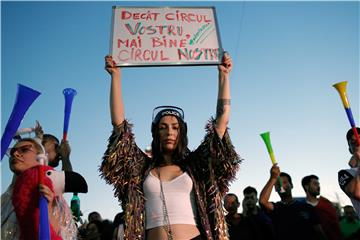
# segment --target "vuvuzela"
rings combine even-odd
[[[266,146],[271,160],[273,165],[276,164],[275,156],[272,147],[270,137],[270,131],[262,133],[260,135],[265,143]],[[283,186],[282,185],[282,181],[280,177],[278,177],[278,179],[280,187],[280,192],[284,192]]]
[[[360,138],[356,128],[356,125],[354,120],[353,115],[351,110],[349,101],[347,97],[347,88],[346,90],[347,85],[347,81],[343,81],[335,84],[333,86],[338,92],[342,101],[344,107],[349,121],[352,129],[356,138],[358,145],[360,145]]]
[[[12,112],[9,118],[3,134],[1,140],[1,161],[4,156],[11,142],[11,141],[15,134],[24,116],[29,108],[41,93],[33,89],[28,87],[21,84],[18,84],[17,94],[14,106],[13,107]]]
[[[272,162],[272,164],[276,164],[276,162],[272,147],[270,139],[270,132],[265,132],[261,134],[260,135],[265,143],[266,146]]]
[[[67,88],[63,90],[63,92],[65,99],[64,119],[63,136],[63,140],[67,140],[67,135],[69,122],[72,106],[73,99],[76,95],[77,93],[75,89],[69,88]]]

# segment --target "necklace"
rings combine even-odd
[[[157,173],[159,178],[160,186],[160,197],[162,201],[163,219],[164,223],[163,227],[167,235],[168,239],[169,240],[173,240],[172,232],[169,219],[168,213],[166,205],[165,197],[163,189],[163,185],[160,176],[160,168],[157,168]]]

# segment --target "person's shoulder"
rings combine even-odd
[[[323,207],[329,207],[331,206],[335,208],[332,202],[328,199],[322,196],[320,196],[319,199],[319,201],[316,207],[320,208]]]
[[[293,209],[308,211],[312,211],[310,212],[314,211],[314,206],[310,204],[304,200],[296,200],[298,199],[294,200],[291,204],[291,207],[295,208]]]
[[[352,169],[350,168],[346,168],[348,169],[340,169],[338,172],[338,174],[345,172],[349,172],[348,173],[352,172]]]
[[[348,169],[342,169],[338,171],[338,175],[345,174],[349,174],[353,176],[356,174],[356,168],[350,168]]]
[[[328,198],[321,196],[319,198],[319,203],[325,203],[333,205],[333,204]]]

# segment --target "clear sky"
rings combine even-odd
[[[98,168],[112,129],[109,111],[109,90],[110,78],[104,70],[104,57],[109,51],[112,6],[215,6],[223,48],[232,55],[234,67],[231,77],[232,112],[229,125],[231,137],[237,151],[244,160],[230,191],[243,198],[242,191],[248,185],[255,186],[259,193],[269,177],[271,162],[259,133],[270,131],[272,145],[280,168],[292,176],[294,184],[293,196],[304,196],[300,178],[309,174],[317,174],[320,179],[322,195],[333,201],[339,200],[342,205],[350,203],[337,184],[337,173],[339,169],[346,168],[349,157],[345,135],[350,126],[338,94],[331,84],[346,80],[348,84],[347,92],[355,120],[359,124],[359,2],[192,2],[24,2],[7,2],[1,1],[1,130],[2,134],[13,107],[17,90],[17,82],[42,92],[22,120],[21,127],[32,127],[38,119],[45,131],[62,137],[64,101],[62,89],[70,87],[78,91],[73,103],[68,135],[72,150],[71,157],[74,170],[82,174],[88,182],[89,190],[88,194],[80,194],[81,208],[86,218],[91,211],[99,211],[104,218],[112,219],[120,209],[118,202],[113,196],[112,186],[106,184],[99,176]],[[123,70],[123,88],[126,116],[133,124],[137,143],[143,149],[152,142],[150,130],[152,109],[159,105],[177,105],[184,109],[189,131],[189,148],[194,149],[203,140],[205,122],[215,113],[217,93],[217,66],[193,66],[189,67],[177,67],[127,68]],[[1,164],[1,193],[10,184],[11,176],[6,155]],[[270,199],[275,201],[280,200],[274,191]],[[68,200],[72,194],[66,194]]]

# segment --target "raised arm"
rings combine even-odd
[[[269,202],[270,197],[273,187],[276,183],[277,179],[278,178],[280,174],[280,170],[278,166],[275,164],[274,164],[271,169],[270,172],[270,177],[266,184],[262,190],[260,194],[259,202],[263,208],[264,207],[267,211],[271,211],[275,208],[274,207],[273,203]]]
[[[116,67],[115,63],[112,58],[112,56],[106,56],[105,59],[105,68],[107,72],[111,75],[111,79],[110,100],[110,108],[112,124],[115,126],[121,125],[120,124],[124,121],[125,117],[124,112],[124,107],[122,93],[121,77],[121,73],[120,68]]]
[[[226,130],[229,121],[230,113],[230,87],[229,76],[232,69],[232,62],[229,54],[225,51],[222,61],[222,63],[218,66],[219,74],[217,109],[216,114],[216,127],[217,133],[221,139],[222,138]]]
[[[68,141],[66,140],[62,140],[60,144],[58,149],[58,153],[62,162],[62,170],[65,171],[73,171],[72,166],[70,159],[71,148]]]

